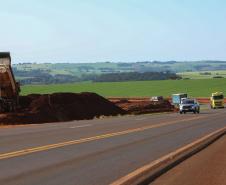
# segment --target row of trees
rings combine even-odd
[[[80,78],[77,77],[72,75],[56,74],[58,75],[51,75],[49,70],[43,70],[39,69],[35,70],[29,70],[27,71],[23,70],[18,70],[15,68],[14,70],[13,68],[14,74],[19,80],[22,85],[29,84],[49,84],[66,83],[70,83],[78,81],[80,81]]]
[[[97,82],[112,82],[129,81],[141,81],[154,80],[158,80],[177,79],[181,79],[181,77],[180,77],[174,73],[168,72],[147,72],[143,73],[133,72],[129,72],[127,73],[115,73],[103,74],[99,76],[95,76],[97,77],[91,80]]]
[[[101,82],[112,82],[131,81],[135,81],[156,80],[176,79],[180,79],[182,78],[178,76],[174,73],[168,72],[147,72],[141,73],[137,72],[115,73],[111,73],[98,75],[98,74],[83,75],[79,77],[71,75],[65,74],[66,75],[61,74],[53,75],[48,71],[37,69],[39,70],[22,71],[18,70],[14,70],[15,75],[19,80],[21,84],[50,84],[67,83],[80,82],[84,81]]]

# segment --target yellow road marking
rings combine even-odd
[[[5,159],[21,156],[29,154],[58,148],[71,145],[79,144],[92,141],[108,138],[118,136],[139,132],[150,129],[157,128],[161,127],[175,124],[180,122],[182,123],[186,121],[190,121],[199,119],[205,117],[203,116],[198,116],[200,117],[195,117],[187,119],[183,119],[172,121],[167,122],[154,125],[147,126],[136,128],[118,132],[105,134],[102,135],[85,138],[80,139],[76,140],[69,141],[53,144],[47,145],[31,148],[21,150],[13,152],[6,153],[0,154],[0,160]]]

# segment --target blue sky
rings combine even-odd
[[[98,62],[102,61],[127,62],[133,62],[147,60],[202,60],[206,59],[211,60],[226,60],[226,0],[19,0],[0,0],[1,7],[0,16],[1,27],[0,28],[0,51],[11,51],[14,61],[21,62],[59,62]]]

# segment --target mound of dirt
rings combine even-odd
[[[5,114],[1,115],[0,120],[0,124],[27,124],[40,123],[55,122],[75,120],[79,120],[92,119],[96,117],[105,116],[113,116],[121,114],[126,114],[126,111],[117,106],[113,103],[102,97],[94,93],[78,93],[80,94],[72,93],[56,93],[52,94],[47,94],[43,95],[37,94],[33,94],[26,96],[21,96],[19,100],[20,104],[20,107],[16,113]]]
[[[147,101],[121,101],[115,102],[116,105],[120,107],[124,110],[126,111],[130,114],[142,114],[149,113],[166,112],[171,112],[175,111],[175,107],[167,100],[165,100],[161,102],[153,102],[149,100],[145,100]]]

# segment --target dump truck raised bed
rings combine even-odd
[[[9,52],[0,52],[0,112],[11,112],[15,110],[18,106],[19,102],[19,97],[20,87],[19,83],[15,81],[15,80],[11,66],[11,57]]]

